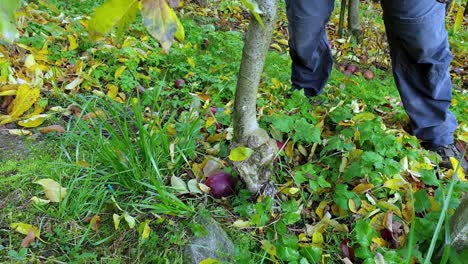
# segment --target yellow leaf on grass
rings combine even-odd
[[[121,218],[119,215],[114,213],[113,215],[113,219],[114,225],[115,230],[118,230],[120,222],[120,218]]]
[[[37,238],[43,242],[45,242],[40,237],[40,235],[38,227],[29,224],[19,222],[15,223],[10,224],[10,228],[19,233],[27,236],[32,229],[34,233],[36,238]]]
[[[75,50],[78,46],[76,38],[72,35],[68,35],[67,37],[69,42],[69,48],[70,52],[71,50]]]
[[[15,90],[8,90],[0,92],[0,96],[12,96],[17,94],[17,91]]]
[[[193,68],[195,68],[196,65],[194,60],[192,59],[194,58],[188,57],[187,59],[187,63]]]
[[[133,217],[126,212],[122,215],[124,219],[127,223],[131,230],[132,229],[135,227],[135,221],[134,217]]]
[[[66,195],[67,189],[62,187],[61,187],[59,183],[51,179],[46,178],[48,179],[42,179],[35,182],[44,188],[45,195],[51,202],[60,202]]]
[[[44,123],[45,119],[49,116],[46,114],[42,114],[34,116],[33,116],[29,118],[18,122],[19,125],[28,128],[32,128],[37,127]]]
[[[115,79],[119,79],[127,67],[125,66],[121,66],[115,71],[114,75]]]
[[[461,166],[461,165],[459,166],[459,162],[456,158],[452,157],[450,157],[450,161],[452,165],[454,173],[456,171],[457,173],[458,178],[462,181],[466,181],[464,170]],[[457,167],[459,167],[458,169],[457,172],[456,169],[457,169]]]
[[[151,220],[147,220],[142,223],[141,223],[139,227],[139,231],[141,234],[141,238],[144,240],[148,238],[151,232],[151,229],[149,225],[150,221]]]
[[[323,217],[325,212],[324,211],[325,209],[328,205],[328,201],[324,200],[323,200],[318,204],[320,205],[316,208],[315,212],[319,217],[321,220]]]
[[[8,114],[12,117],[15,118],[19,117],[33,106],[33,105],[38,99],[40,95],[40,88],[32,88],[28,86],[30,85],[25,84],[21,84],[18,88],[16,96],[11,105],[12,105],[11,110]]]
[[[35,204],[41,206],[45,205],[50,203],[50,200],[47,200],[36,197],[38,196],[33,196],[30,200]]]
[[[219,261],[215,259],[211,258],[206,258],[208,259],[205,259],[199,262],[199,264],[215,264],[219,263]]]
[[[118,94],[118,90],[119,90],[117,86],[112,84],[111,84],[107,86],[108,92],[107,91],[107,96],[111,98],[111,99],[115,99],[116,98]]]
[[[239,161],[237,162],[243,161],[249,158],[254,152],[255,151],[251,149],[246,147],[241,146],[231,150],[229,157],[230,160],[235,161]]]
[[[375,187],[373,186],[375,185],[368,183],[361,183],[354,187],[352,191],[357,194],[361,194],[365,193]]]
[[[22,129],[10,129],[8,130],[9,134],[19,136],[27,136],[32,135],[32,132],[28,130]]]
[[[386,187],[393,190],[398,190],[403,188],[409,184],[402,179],[398,178],[396,179],[392,179],[388,180],[384,183],[384,187]]]

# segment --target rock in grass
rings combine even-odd
[[[234,263],[233,254],[234,256],[234,247],[233,243],[227,234],[216,220],[208,216],[197,217],[196,222],[201,225],[206,229],[206,235],[199,237],[192,237],[186,246],[184,251],[185,263],[197,264],[206,259],[210,258],[229,263]]]
[[[461,251],[468,248],[468,197],[464,198],[452,217],[450,222],[451,230],[451,238],[452,240],[451,244],[452,248],[457,251]]]

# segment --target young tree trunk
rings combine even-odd
[[[251,193],[261,193],[267,195],[274,195],[275,191],[274,185],[269,179],[272,172],[273,160],[277,151],[277,146],[275,141],[268,136],[267,132],[259,127],[257,120],[256,102],[259,85],[267,52],[269,48],[275,24],[277,7],[277,0],[256,0],[263,13],[262,18],[265,27],[263,28],[252,16],[244,43],[243,53],[237,83],[233,116],[234,136],[234,142],[233,147],[244,146],[254,150],[254,154],[244,161],[233,163]]]
[[[347,5],[347,0],[341,0],[340,13],[339,21],[338,34],[340,38],[343,36],[344,22],[345,13]]]
[[[358,0],[349,0],[348,19],[348,27],[353,36],[355,36],[358,42],[360,42],[362,33],[362,29],[360,24],[359,15],[359,5],[360,1]]]

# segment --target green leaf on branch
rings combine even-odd
[[[244,6],[246,6],[253,15],[260,25],[264,28],[265,28],[264,24],[260,16],[263,12],[260,9],[257,2],[254,0],[241,0]]]
[[[168,53],[171,46],[174,41],[174,38],[181,42],[183,42],[185,38],[185,34],[184,29],[173,9],[169,6],[165,0],[144,0],[142,4],[142,18],[143,24],[151,35],[158,40],[165,52]]]
[[[15,16],[14,14],[19,5],[19,0],[10,0],[6,1],[0,1],[0,38],[8,42],[8,43],[12,43],[19,35],[15,23]]]
[[[119,25],[119,34],[124,31],[124,27],[128,26],[135,17],[138,6],[139,0],[108,0],[107,2],[95,9],[90,20],[88,24],[88,30],[90,34],[91,38],[96,40],[103,36],[113,28],[114,26]]]
[[[240,146],[231,150],[229,157],[230,160],[235,161],[243,161],[250,157],[254,152],[255,151],[249,148]]]

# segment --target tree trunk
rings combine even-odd
[[[275,187],[269,179],[272,172],[273,160],[276,154],[277,150],[276,142],[268,136],[267,132],[259,127],[257,120],[256,102],[259,85],[267,52],[269,48],[275,24],[277,7],[277,0],[256,0],[263,13],[262,18],[265,27],[263,28],[252,15],[250,22],[249,29],[246,35],[236,89],[234,111],[233,115],[234,137],[234,142],[233,147],[244,146],[253,149],[254,153],[246,160],[233,163],[251,193],[257,193],[262,192],[262,194],[271,195],[275,194]]]
[[[339,25],[338,30],[338,34],[340,38],[343,36],[344,22],[345,13],[347,5],[347,0],[342,0],[341,3],[340,10]]]
[[[348,19],[348,27],[352,35],[356,37],[357,41],[360,42],[362,33],[362,30],[359,19],[359,5],[360,1],[358,0],[349,0]]]

